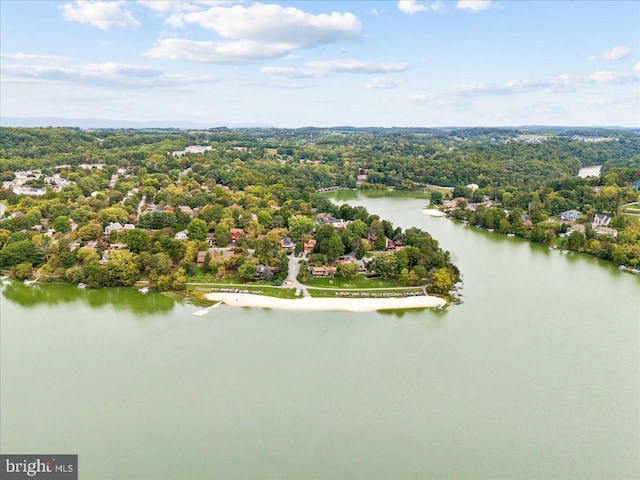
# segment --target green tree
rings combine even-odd
[[[150,239],[147,233],[139,229],[135,229],[133,230],[129,230],[124,232],[120,238],[128,247],[131,252],[138,254],[148,249]]]
[[[352,262],[343,263],[338,265],[337,270],[340,275],[347,280],[351,280],[357,276],[359,272],[359,268],[357,264]]]
[[[300,215],[294,215],[289,218],[288,222],[289,228],[289,236],[295,241],[300,240],[304,234],[310,233],[314,227],[314,223],[312,219],[308,217]]]
[[[109,261],[105,266],[111,278],[111,283],[115,285],[131,286],[138,280],[140,273],[136,262],[134,254],[128,251],[120,250],[110,250]]]
[[[333,262],[342,255],[344,254],[345,248],[339,234],[334,231],[328,242],[326,254],[329,262]]]
[[[225,247],[229,245],[232,239],[230,231],[228,227],[220,222],[215,228],[214,232],[215,236],[216,244],[221,247]]]
[[[204,221],[198,218],[194,218],[187,226],[189,240],[198,240],[202,241],[206,240],[208,232],[208,224]]]
[[[434,272],[432,276],[431,281],[427,288],[430,293],[445,294],[449,292],[453,286],[454,282],[454,278],[451,272],[446,268],[439,268]]]
[[[388,279],[393,276],[397,275],[398,271],[398,263],[397,258],[395,254],[382,254],[375,257],[372,261],[371,265],[371,269],[385,279]]]
[[[257,271],[258,264],[256,259],[248,259],[242,263],[238,269],[238,273],[239,277],[242,282],[246,282],[251,281],[254,277]]]
[[[70,231],[71,226],[69,218],[66,216],[58,216],[54,221],[52,224],[52,228],[57,232],[66,233]]]

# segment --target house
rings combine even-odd
[[[207,256],[208,253],[212,257],[217,254],[219,253],[219,249],[211,249],[204,251],[200,251],[197,253],[196,260],[196,265],[200,267],[204,266],[206,256]]]
[[[104,235],[108,236],[112,233],[122,231],[124,228],[122,224],[118,222],[111,222],[106,228],[105,226]]]
[[[176,208],[171,205],[166,205],[163,207],[163,211],[166,213],[174,213]]]
[[[134,224],[130,224],[128,223],[123,226],[123,230],[126,231],[135,230],[135,228],[136,228]]]
[[[188,230],[185,229],[175,234],[175,239],[180,240],[187,240],[188,238]]]
[[[272,278],[278,270],[278,268],[262,264],[259,264],[254,277],[268,280]]]
[[[188,215],[192,218],[193,218],[195,214],[194,210],[190,207],[186,205],[183,205],[179,206],[179,208],[182,214],[184,214]]]
[[[332,225],[334,228],[338,229],[342,229],[347,227],[350,222],[346,220],[342,219],[340,219],[332,218],[328,223]]]
[[[570,210],[562,212],[561,211],[560,216],[561,220],[572,222],[579,220],[582,215],[583,214],[579,211],[575,210]]]
[[[611,221],[611,217],[605,214],[596,214],[593,219],[592,222],[592,226],[595,230],[595,228],[600,226],[604,227],[608,227],[608,226]]]
[[[236,245],[238,240],[240,236],[245,235],[245,233],[244,229],[240,228],[233,228],[229,230],[232,238],[231,240],[233,245]]]
[[[210,231],[207,235],[207,239],[206,240],[209,247],[214,247],[215,243],[215,233]]]
[[[322,225],[323,224],[328,223],[335,219],[332,214],[328,213],[320,213],[316,215],[316,219],[318,223]]]
[[[303,249],[304,253],[311,253],[314,249],[317,243],[315,239],[311,239],[303,244]]]
[[[294,249],[295,247],[295,243],[290,237],[286,236],[282,239],[281,244],[281,248],[286,249]]]
[[[603,226],[602,226],[595,228],[595,233],[600,236],[607,236],[612,238],[616,238],[619,232],[615,229]]]
[[[396,250],[396,246],[394,242],[392,240],[387,237],[385,237],[385,248],[389,250]]]
[[[337,268],[335,267],[328,267],[322,266],[324,267],[313,267],[312,269],[312,273],[315,279],[316,278],[327,278],[335,276],[337,272]]]
[[[576,231],[585,234],[586,230],[586,226],[579,224],[574,224],[569,227],[566,232],[566,235],[571,235],[571,233],[576,232]]]
[[[361,184],[367,182],[368,176],[367,174],[359,174],[356,179],[356,183]]]

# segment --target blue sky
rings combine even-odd
[[[53,116],[151,121],[184,120],[214,124],[261,124],[285,127],[350,125],[359,126],[493,126],[534,124],[640,126],[640,2],[632,1],[416,1],[293,2],[205,1],[0,1],[1,52],[0,112],[2,116]]]

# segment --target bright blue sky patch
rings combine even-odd
[[[186,120],[205,123],[260,124],[288,127],[348,125],[363,126],[494,126],[536,124],[640,126],[639,83],[640,2],[628,1],[417,1],[291,2],[265,3],[225,1],[98,1],[38,2],[3,0],[1,4],[1,116],[34,116],[81,117],[149,121]]]

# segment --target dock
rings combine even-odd
[[[201,309],[197,311],[192,313],[192,315],[200,317],[202,317],[209,313],[211,310],[217,307],[223,303],[222,301],[219,302],[211,306],[204,309]]]

